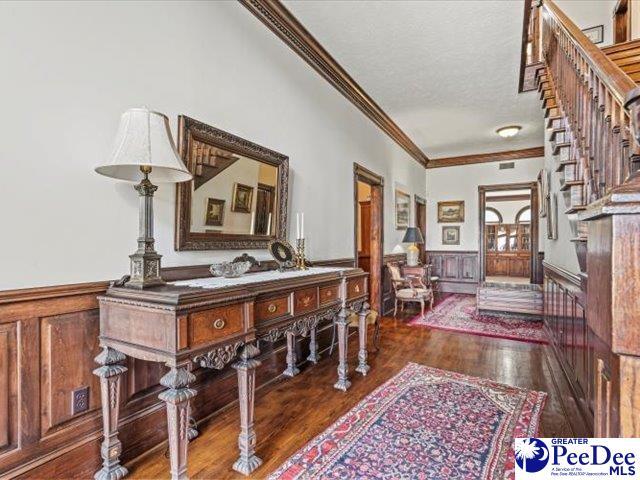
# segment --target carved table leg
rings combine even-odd
[[[317,327],[315,327],[310,330],[310,341],[309,346],[310,352],[307,358],[307,360],[315,364],[319,362],[320,356],[318,353],[318,344],[316,336],[317,334]]]
[[[240,456],[234,464],[233,469],[238,472],[247,475],[256,469],[262,464],[262,460],[255,455],[256,436],[254,428],[254,408],[255,386],[255,370],[261,363],[254,358],[260,353],[259,349],[251,344],[247,344],[243,349],[239,356],[241,360],[231,365],[237,370],[239,394],[240,418],[240,433],[238,439],[238,444],[240,452]]]
[[[358,357],[359,363],[356,371],[360,373],[364,376],[366,375],[370,368],[367,362],[367,316],[370,312],[370,305],[365,301],[359,313],[359,323],[358,327],[359,333],[359,350]]]
[[[189,441],[191,441],[198,437],[199,433],[195,419],[191,416],[191,406],[189,403],[189,424],[187,432],[187,437]],[[189,371],[191,372],[193,365],[192,363],[189,363]]]
[[[120,396],[120,383],[122,374],[128,369],[120,364],[126,358],[124,354],[108,347],[103,347],[103,351],[95,358],[96,363],[103,365],[92,372],[100,378],[104,437],[101,447],[101,456],[103,460],[103,467],[93,476],[97,480],[119,480],[129,473],[126,468],[120,464],[120,455],[122,451],[122,445],[118,437],[119,402]]]
[[[348,313],[346,309],[342,308],[338,314],[337,318],[335,321],[338,331],[339,364],[337,369],[338,375],[338,381],[334,384],[334,388],[345,391],[350,387],[351,383],[348,379],[347,349],[348,343],[348,334],[347,319]]]
[[[189,384],[195,380],[195,376],[189,371],[188,362],[170,368],[169,372],[161,378],[160,383],[169,389],[159,393],[159,398],[166,403],[171,473],[172,480],[188,479],[187,472],[187,454],[189,419],[189,401],[197,394],[196,390],[188,388]]]
[[[297,357],[296,359],[295,342],[295,333],[288,330],[287,335],[287,354],[286,359],[287,363],[287,367],[284,371],[283,374],[287,376],[292,377],[296,375],[300,372],[296,365]]]

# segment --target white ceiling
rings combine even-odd
[[[309,0],[305,1],[285,1],[286,6],[333,56],[428,156],[432,158],[509,150],[543,145],[543,128],[541,104],[535,92],[517,94],[523,17],[523,2],[514,0],[384,1],[358,1]],[[517,123],[524,128],[516,138],[504,139],[494,133],[498,127]]]

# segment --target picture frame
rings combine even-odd
[[[549,177],[548,172],[543,168],[539,173],[537,178],[538,186],[539,217],[543,218],[547,216],[547,199],[549,184]]]
[[[224,222],[224,217],[226,200],[223,199],[207,198],[207,204],[205,212],[205,220],[204,222],[206,226],[223,226]]]
[[[553,193],[548,195],[547,200],[548,205],[547,224],[547,238],[552,240],[556,240],[558,236],[557,213],[557,194]]]
[[[238,213],[251,213],[252,205],[252,200],[254,188],[251,186],[238,183],[234,183],[233,196],[231,211]]]
[[[395,191],[395,220],[396,230],[404,230],[408,228],[410,220],[411,212],[411,198],[409,194],[397,189]]]
[[[437,203],[438,223],[460,223],[464,222],[465,214],[465,201],[443,201]]]
[[[604,25],[596,25],[598,26],[589,27],[581,30],[587,37],[591,41],[595,44],[599,44],[603,42],[604,32]]]
[[[460,245],[460,226],[442,226],[442,245]]]
[[[268,246],[268,250],[278,265],[280,271],[291,268],[295,265],[295,250],[286,240],[278,239],[270,242]]]

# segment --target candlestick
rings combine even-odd
[[[268,218],[266,234],[270,236],[271,228],[272,213],[269,213]]]
[[[254,210],[251,214],[250,225],[250,235],[253,235],[255,232],[255,212]]]
[[[299,270],[307,270],[308,268],[306,264],[305,251],[305,238],[298,238],[296,244],[296,256],[295,261],[296,265],[295,268]]]

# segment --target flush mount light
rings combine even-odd
[[[514,136],[518,134],[522,127],[517,125],[512,125],[514,126],[508,126],[502,127],[496,130],[496,133],[500,136],[504,138],[509,138]]]

